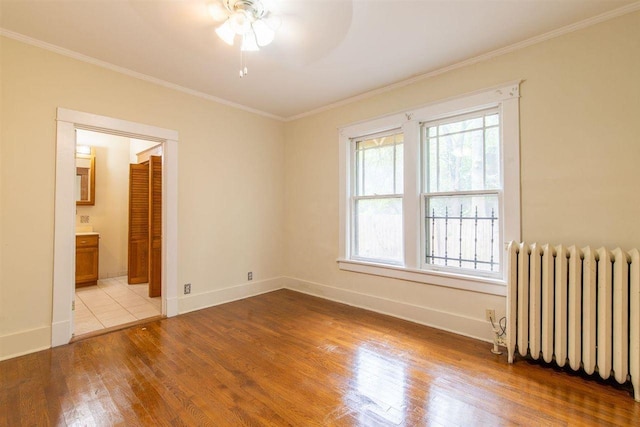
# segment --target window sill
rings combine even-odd
[[[392,278],[470,291],[500,296],[506,296],[506,283],[502,280],[468,276],[450,273],[444,273],[406,268],[406,267],[343,259],[337,259],[338,267],[342,270]]]

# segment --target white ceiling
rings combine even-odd
[[[0,0],[0,27],[5,35],[17,37],[24,36],[59,47],[160,80],[282,118],[290,118],[357,95],[440,69],[622,7],[636,9],[634,1],[598,0],[274,0],[283,22],[274,42],[260,51],[245,54],[250,72],[245,78],[239,79],[240,52],[238,46],[227,46],[213,32],[217,25],[208,14],[206,6],[210,0],[155,1],[143,0]]]

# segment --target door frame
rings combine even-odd
[[[162,249],[162,314],[170,318],[178,314],[177,233],[178,202],[177,183],[178,132],[173,130],[58,107],[57,114],[55,203],[53,291],[51,342],[52,347],[68,344],[73,335],[73,302],[75,298],[75,161],[76,129],[81,129],[139,139],[155,141],[163,144],[162,229],[163,234]]]

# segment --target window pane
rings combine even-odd
[[[399,133],[378,138],[356,142],[356,196],[403,194],[403,134]]]
[[[404,180],[404,175],[403,162],[404,164],[403,155],[403,145],[396,145],[395,168],[395,189],[394,194],[402,194],[404,189],[403,178]]]
[[[483,130],[475,130],[468,132],[460,133],[443,137],[440,138],[439,151],[439,184],[438,191],[458,191],[483,189]]]
[[[485,116],[485,126],[494,126],[499,124],[499,114],[497,113],[493,113],[495,114],[492,114]]]
[[[383,146],[388,145],[392,145],[396,143],[402,142],[402,137],[401,139],[402,134],[392,134],[394,135],[383,136],[385,137],[373,138],[369,139],[360,141],[357,142],[357,149],[377,148]],[[400,136],[400,138],[397,137]]]
[[[428,170],[427,172],[428,180],[428,191],[433,192],[439,191],[438,168],[438,141],[435,137],[429,140],[429,145],[427,150],[428,154],[428,159],[426,162]]]
[[[446,135],[448,134],[466,131],[474,129],[478,129],[483,127],[483,118],[481,117],[474,118],[445,124],[439,126],[439,131],[440,135]]]
[[[500,129],[497,125],[499,118],[498,113],[492,113],[486,116],[480,112],[478,117],[456,121],[436,126],[427,127],[424,135],[427,136],[424,149],[427,154],[424,167],[428,169],[422,175],[428,180],[425,184],[425,192],[445,192],[499,189],[501,185],[500,166]],[[435,128],[439,128],[439,135],[433,132]],[[485,127],[484,123],[491,123],[492,127]]]
[[[402,218],[402,198],[386,198],[382,199],[373,199],[355,200],[355,213],[354,253],[356,257],[379,260],[388,260],[401,263],[403,259]]]
[[[366,150],[366,156],[364,159],[363,172],[364,186],[362,195],[389,194],[393,194],[394,190],[394,145],[389,146],[383,146],[379,148]]]
[[[356,161],[355,194],[359,195],[363,193],[363,171],[364,159],[366,152],[362,150],[356,150],[356,157],[355,161]]]
[[[488,194],[486,195],[447,196],[425,196],[425,214],[426,246],[425,262],[429,264],[495,272],[500,271],[500,238],[499,234],[501,225],[498,217],[499,207],[498,195]]]
[[[501,179],[500,172],[501,170],[499,136],[499,128],[496,127],[485,130],[485,159],[486,176],[485,189],[497,189],[501,188]]]

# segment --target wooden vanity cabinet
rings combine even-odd
[[[85,286],[96,285],[98,278],[99,242],[99,235],[76,235],[76,288]]]

